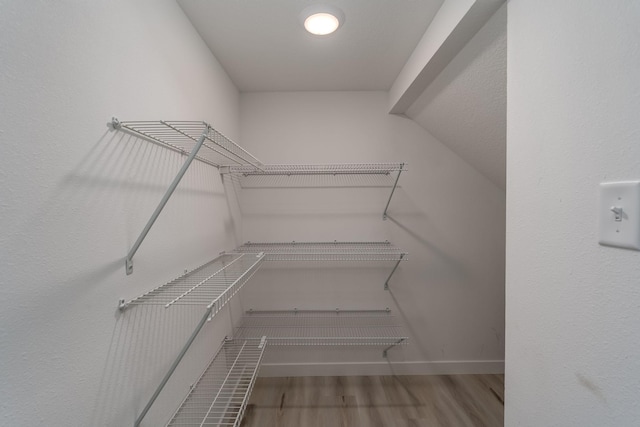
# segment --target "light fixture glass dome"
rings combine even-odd
[[[333,32],[338,28],[340,23],[337,17],[329,13],[318,13],[311,15],[305,19],[304,24],[306,30],[312,34],[317,35],[325,35],[329,34]]]
[[[322,36],[330,34],[336,31],[344,22],[344,13],[338,8],[326,5],[316,4],[305,9],[300,15],[302,23],[307,31],[312,34]]]

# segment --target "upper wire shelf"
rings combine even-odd
[[[110,125],[113,129],[125,130],[135,135],[140,136],[186,155],[187,158],[175,177],[125,258],[125,270],[127,275],[133,274],[133,257],[137,251],[183,177],[194,159],[196,159],[218,168],[224,165],[249,165],[256,169],[260,169],[261,161],[205,122],[199,121],[121,121],[113,116]]]
[[[346,175],[357,174],[386,175],[396,172],[405,170],[406,163],[347,163],[345,164],[274,164],[262,165],[258,167],[247,165],[230,166],[221,171],[224,173],[239,174],[245,176],[249,176],[282,175],[286,176],[299,175]]]
[[[248,242],[236,248],[235,252],[244,253],[263,252],[265,261],[395,261],[406,260],[406,253],[386,241],[378,242],[333,242],[264,242],[260,243]]]
[[[183,426],[239,426],[241,422],[252,390],[255,382],[266,345],[264,338],[254,340],[226,340],[173,416],[167,425],[172,427]]]
[[[200,137],[204,135],[205,140],[202,146],[208,149],[199,151],[195,158],[203,162],[219,168],[224,165],[248,165],[252,168],[260,170],[261,161],[204,121],[120,121],[114,118],[111,125],[117,129],[123,129],[148,139],[184,154],[189,154],[197,143]]]
[[[320,345],[347,345],[392,346],[405,343],[408,339],[402,325],[396,316],[392,315],[389,309],[381,310],[337,310],[303,310],[247,311],[243,317],[240,325],[236,330],[236,339],[253,339],[266,336],[269,345],[290,345],[297,346]]]
[[[330,188],[334,187],[347,188],[361,188],[366,187],[391,188],[382,216],[386,220],[389,206],[402,172],[406,170],[406,163],[348,163],[344,164],[263,164],[258,166],[250,165],[229,165],[220,169],[222,174],[227,174],[231,176],[231,182],[239,184],[240,188],[259,189],[282,188]]]
[[[162,305],[166,308],[172,305],[203,305],[213,309],[212,314],[217,313],[253,275],[258,269],[265,256],[260,253],[230,253],[223,254],[215,259],[171,281],[127,302],[121,299],[120,308],[123,309],[131,305],[147,304],[152,305]]]

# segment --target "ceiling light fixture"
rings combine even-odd
[[[301,15],[305,29],[312,34],[321,36],[330,34],[336,31],[340,27],[344,20],[344,14],[338,9],[333,7],[320,5],[315,5],[306,9],[305,9]]]

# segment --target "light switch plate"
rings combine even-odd
[[[630,181],[626,182],[600,183],[599,206],[599,241],[600,245],[612,246],[630,249],[640,250],[640,181]]]

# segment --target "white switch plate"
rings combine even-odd
[[[640,250],[640,181],[631,181],[627,182],[600,183],[599,206],[599,241],[600,245],[612,246],[630,249]],[[615,220],[617,215],[620,220]]]

